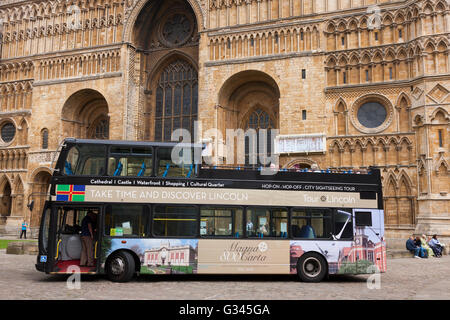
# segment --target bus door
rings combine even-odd
[[[358,268],[359,273],[373,273],[375,268],[371,267],[375,264],[380,270],[384,270],[385,262],[385,247],[383,239],[383,218],[380,214],[381,211],[377,209],[355,209],[354,211],[356,236],[355,234],[356,245],[361,247],[361,255],[358,260],[359,265]]]
[[[54,213],[55,209],[50,202],[46,202],[44,206],[43,213],[41,220],[38,243],[39,247],[39,254],[37,258],[36,269],[39,271],[48,273],[53,271],[54,256],[55,248],[55,237],[51,236],[54,235],[56,231],[55,222],[56,221]]]
[[[96,230],[98,229],[97,224],[99,217],[100,207],[82,207],[65,205],[55,207],[55,224],[54,241],[55,245],[54,256],[54,273],[71,273],[75,272],[88,273],[95,273],[96,269],[96,260],[98,245]],[[92,228],[94,232],[94,240],[82,240],[82,224],[83,220],[88,214],[88,212],[92,212]],[[87,254],[85,261],[81,261],[82,257],[83,246],[90,249],[92,261],[92,266],[88,266]]]

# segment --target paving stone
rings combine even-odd
[[[10,255],[0,249],[0,300],[47,299],[51,300],[72,299],[103,300],[116,299],[167,300],[165,299],[182,300],[186,299],[199,300],[305,300],[378,299],[384,300],[429,299],[450,299],[450,255],[439,258],[420,259],[408,258],[388,259],[388,271],[379,276],[380,289],[369,289],[366,281],[379,275],[353,275],[334,276],[322,283],[300,283],[295,276],[273,276],[269,275],[239,276],[183,275],[142,275],[127,283],[112,283],[104,275],[82,276],[79,290],[67,285],[67,280],[74,279],[67,276],[48,275],[35,270],[36,256],[30,255]]]

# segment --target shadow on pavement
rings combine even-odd
[[[161,275],[156,275],[142,274],[134,277],[130,282],[139,283],[164,282],[189,282],[193,281],[210,282],[262,282],[301,282],[296,275],[216,275],[194,274],[183,274]],[[331,275],[322,281],[324,283],[354,283],[367,282],[367,275]],[[68,280],[71,275],[49,275],[38,280],[44,282],[63,282]],[[109,281],[105,275],[81,275],[81,281],[92,282]]]

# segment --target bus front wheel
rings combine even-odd
[[[307,253],[301,256],[298,262],[297,267],[297,272],[300,279],[305,282],[321,282],[326,275],[327,271],[327,267],[325,259],[321,255],[311,252],[313,253]]]
[[[106,272],[109,279],[114,282],[125,282],[129,281],[133,277],[135,270],[135,262],[133,256],[129,253],[125,251],[120,251],[113,254],[108,260],[106,267]]]

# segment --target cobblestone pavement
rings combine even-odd
[[[0,298],[5,300],[44,299],[50,300],[57,299],[153,299],[164,300],[169,299],[210,300],[272,300],[285,299],[306,300],[365,299],[450,299],[450,255],[442,258],[421,259],[405,258],[388,260],[388,272],[381,275],[380,289],[368,289],[367,281],[371,275],[347,276],[335,276],[322,283],[301,283],[293,276],[223,276],[187,275],[158,276],[142,275],[128,283],[112,283],[103,276],[98,275],[81,277],[81,289],[68,289],[67,282],[68,276],[47,275],[35,270],[35,255],[7,255],[5,250],[0,250]]]

